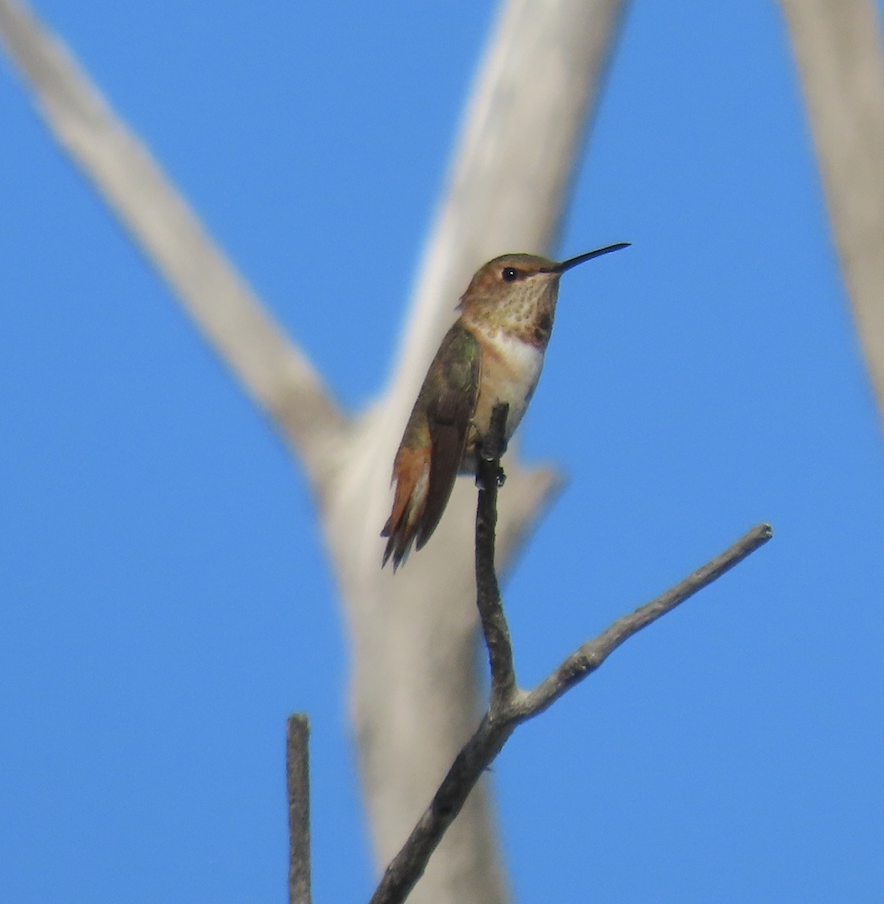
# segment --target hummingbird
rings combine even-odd
[[[492,411],[496,403],[509,403],[504,446],[520,423],[537,385],[554,321],[560,277],[568,270],[590,259],[628,247],[629,242],[606,246],[560,262],[527,253],[506,254],[489,261],[476,272],[459,303],[460,315],[446,334],[428,370],[404,432],[394,462],[392,480],[396,485],[392,511],[380,535],[388,538],[382,564],[392,557],[394,572],[407,557],[413,544],[419,551],[439,525],[458,473],[475,473],[477,450],[489,428]]]

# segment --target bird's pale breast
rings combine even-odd
[[[508,402],[510,406],[506,431],[507,441],[511,437],[521,420],[537,384],[543,364],[544,351],[499,330],[493,337],[483,335],[479,392],[476,411],[473,420],[480,434],[486,432],[490,423],[490,418],[495,402]]]

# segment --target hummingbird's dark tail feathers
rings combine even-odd
[[[407,539],[403,533],[397,533],[393,527],[391,529],[389,519],[387,524],[381,534],[382,537],[389,537],[383,556],[382,563],[383,568],[392,555],[394,574],[398,567],[407,560],[413,540],[413,536]]]
[[[397,524],[392,524],[392,515],[381,532],[381,537],[388,537],[382,561],[382,568],[386,565],[388,560],[392,557],[394,573],[407,559],[414,541],[416,531],[413,529],[409,530],[407,524],[402,520]]]

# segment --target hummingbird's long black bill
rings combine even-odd
[[[584,262],[602,255],[629,247],[631,243],[625,242],[621,242],[590,251],[572,258],[560,263],[550,270],[554,272],[564,272]]]

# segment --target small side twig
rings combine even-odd
[[[432,800],[399,853],[391,861],[369,904],[402,904],[423,873],[434,850],[461,809],[470,792],[519,724],[537,715],[598,668],[617,647],[731,569],[771,538],[773,529],[766,523],[754,528],[724,552],[659,597],[613,623],[608,629],[576,650],[549,677],[529,693],[518,688],[508,627],[502,606],[494,565],[494,541],[497,490],[503,476],[499,463],[508,406],[496,406],[492,420],[494,437],[488,438],[478,458],[477,481],[479,488],[476,528],[476,557],[477,601],[491,667],[491,698],[488,710],[474,735],[462,748]]]
[[[771,539],[773,531],[769,524],[762,523],[751,530],[725,551],[658,598],[616,621],[594,639],[584,644],[570,656],[544,681],[514,705],[521,722],[542,712],[574,686],[598,668],[614,650],[635,634],[675,608],[681,603],[716,580]]]
[[[310,819],[309,784],[309,720],[305,714],[296,713],[289,717],[287,724],[286,765],[289,821],[290,843],[289,874],[288,886],[290,904],[311,904]]]

